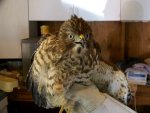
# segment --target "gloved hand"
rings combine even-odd
[[[74,84],[71,88],[67,93],[66,95],[66,99],[68,99],[69,105],[71,109],[69,113],[137,113],[131,109],[110,96],[104,93],[99,92],[99,91],[96,86],[93,85],[93,84],[89,86],[85,86],[80,84]]]
[[[92,85],[88,86],[80,85],[82,84],[77,84],[75,83],[67,93],[66,97],[69,101],[73,103],[72,108],[72,113],[91,113],[93,111],[105,101],[106,97],[107,96],[102,95],[104,94],[100,92],[99,91],[96,86]]]

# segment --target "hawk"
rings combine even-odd
[[[26,84],[28,89],[32,92],[33,98],[36,104],[43,107],[48,108],[58,107],[63,106],[67,104],[67,100],[65,99],[65,95],[69,90],[71,86],[75,83],[86,85],[91,85],[89,84],[94,83],[98,89],[102,92],[108,93],[115,98],[123,102],[123,103],[127,103],[127,99],[129,94],[129,90],[127,81],[125,75],[118,69],[110,65],[103,60],[102,59],[100,53],[100,48],[94,40],[93,36],[92,31],[88,23],[81,18],[78,18],[75,14],[70,19],[64,22],[60,28],[58,34],[48,36],[43,39],[35,52],[33,62],[27,76]]]

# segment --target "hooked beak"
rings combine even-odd
[[[78,37],[80,37],[80,39],[84,39],[84,35],[82,34]]]
[[[83,34],[79,35],[80,40],[79,38],[80,41],[77,41],[76,44],[80,44],[83,48],[84,46],[84,40],[83,42],[84,38],[84,35]]]
[[[79,34],[79,39],[80,37],[79,41],[75,42],[76,44],[80,44],[83,48],[85,43],[84,42],[84,38],[85,38],[83,34],[81,34],[80,36]]]

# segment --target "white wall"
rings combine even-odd
[[[28,30],[28,1],[26,0],[0,0],[0,58],[21,58],[21,39],[28,38],[29,31]]]

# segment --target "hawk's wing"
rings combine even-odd
[[[117,70],[112,66],[103,61],[100,61],[97,67],[96,66],[97,74],[93,74],[92,79],[93,81],[99,89],[101,91],[107,93],[115,98],[120,101],[126,104],[127,104],[128,96],[130,93],[130,92],[127,80],[124,73],[120,70],[119,69]]]
[[[91,79],[94,83],[99,89],[101,91],[105,93],[107,93],[117,99],[127,104],[128,96],[130,93],[128,83],[124,73],[117,67],[114,65],[110,64],[103,60],[100,53],[100,49],[99,45],[95,42],[93,40],[93,46],[91,46],[91,49],[89,53],[89,58],[87,59],[91,59],[92,63],[92,68],[90,68],[89,72],[91,75]],[[87,56],[83,56],[86,57],[83,59],[86,59]]]
[[[57,64],[62,58],[65,53],[68,49],[68,46],[70,49],[71,45],[70,44],[59,39],[57,36],[51,35],[43,40],[40,45],[35,52],[33,62],[28,73],[26,81],[27,89],[29,89],[32,93],[33,98],[36,104],[43,107],[48,108],[55,107],[55,103],[54,102],[50,102],[47,98],[51,98],[54,93],[53,91],[53,87],[55,76],[55,71],[57,71],[58,70],[54,68]]]
[[[36,104],[40,107],[45,107],[43,108],[52,107],[50,108],[54,107],[52,105],[48,106],[47,107],[46,93],[46,89],[44,88],[42,89],[42,93],[39,92],[38,89],[39,84],[38,81],[35,80],[32,69],[33,68],[32,65],[34,64],[32,64],[28,73],[26,81],[26,85],[28,90],[32,92],[32,96],[35,103]]]

